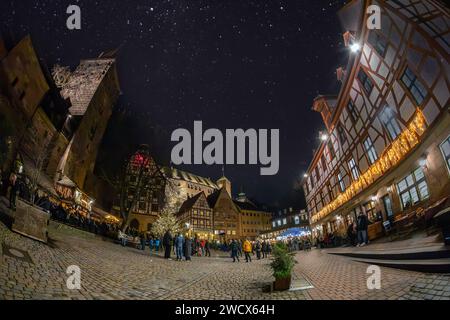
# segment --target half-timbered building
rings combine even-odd
[[[344,39],[349,52],[349,60],[347,66],[338,69],[337,74],[342,85],[338,96],[321,95],[313,101],[313,110],[321,113],[327,129],[308,169],[304,176],[303,187],[314,234],[344,231],[346,226],[354,220],[359,212],[364,212],[371,222],[377,222],[380,228],[383,221],[393,219],[396,215],[429,205],[450,194],[450,130],[449,95],[450,72],[449,65],[450,43],[450,22],[448,9],[441,1],[400,1],[390,0],[384,1],[354,0],[347,4],[339,13],[344,29]],[[370,14],[369,5],[378,5],[381,10],[381,29],[369,29],[367,22]]]

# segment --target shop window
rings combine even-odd
[[[441,143],[440,148],[448,168],[450,174],[450,135],[445,141]]]
[[[382,112],[380,116],[380,119],[382,123],[388,132],[391,139],[392,140],[396,139],[399,135],[401,131],[400,127],[396,119],[396,116],[394,112],[390,106],[386,105]]]
[[[427,91],[422,83],[412,71],[407,67],[401,78],[401,80],[403,83],[407,88],[414,98],[418,105],[421,105],[427,95]]]
[[[408,208],[420,202],[429,198],[429,192],[428,188],[423,171],[421,167],[418,167],[415,171],[411,173],[399,182],[397,184],[398,193],[400,197],[401,202],[404,209]]]
[[[366,137],[368,138],[364,141],[364,146],[368,156],[370,163],[373,164],[378,158],[378,156],[375,149],[372,141],[370,137]]]
[[[388,218],[389,218],[393,216],[393,212],[392,203],[391,199],[389,195],[387,195],[383,197],[383,202],[386,213]]]
[[[364,88],[367,94],[370,95],[373,89],[374,85],[371,79],[370,78],[363,69],[360,69],[358,74],[358,78],[361,84]]]
[[[373,201],[369,201],[363,205],[367,216],[369,220],[373,222],[377,220],[377,218],[375,210],[375,202]]]

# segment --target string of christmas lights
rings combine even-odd
[[[422,136],[426,129],[426,125],[424,116],[421,110],[417,109],[415,116],[406,128],[392,143],[383,153],[379,159],[375,163],[370,166],[368,170],[355,181],[342,193],[337,196],[336,199],[331,202],[311,218],[313,224],[315,223],[328,215],[346,203],[377,180],[381,176],[391,168],[400,162],[419,142],[419,138]]]

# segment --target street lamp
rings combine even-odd
[[[321,141],[327,141],[328,139],[328,135],[326,133],[322,133],[320,136]]]
[[[303,177],[306,178],[308,177],[308,174],[306,173],[304,173]]]
[[[351,52],[356,53],[359,51],[360,51],[361,47],[360,44],[355,42],[356,43],[352,43],[350,46],[350,48]]]

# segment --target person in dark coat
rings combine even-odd
[[[17,175],[13,172],[12,172],[9,179],[10,188],[9,207],[11,209],[15,211],[16,209],[16,199],[18,190],[18,186]]]
[[[185,239],[184,246],[184,253],[186,261],[191,261],[192,249],[192,242],[191,238],[187,236]]]
[[[236,258],[239,263],[238,247],[238,243],[233,239],[231,242],[230,246],[231,250],[231,257],[233,258],[233,262],[236,262]]]
[[[256,252],[257,259],[260,260],[261,258],[261,251],[262,249],[260,241],[259,240],[255,243],[254,247]]]
[[[263,259],[267,257],[267,245],[266,241],[263,241],[262,244],[262,257]]]
[[[210,244],[208,240],[206,240],[205,243],[205,256],[210,257],[211,257],[210,248]]]
[[[367,232],[368,228],[368,220],[366,215],[362,212],[360,212],[357,221],[358,242],[358,246],[363,246],[367,244],[368,244],[368,236]]]
[[[354,246],[356,245],[356,236],[354,228],[354,222],[350,223],[347,229],[347,236],[351,245]]]
[[[172,237],[170,233],[170,231],[166,231],[166,232],[163,237],[163,243],[165,251],[165,255],[164,258],[166,259],[170,259],[171,251],[172,247],[171,242],[172,244]]]

